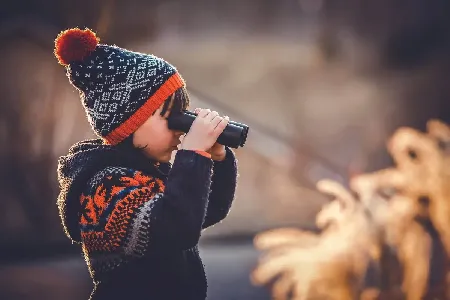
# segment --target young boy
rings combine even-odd
[[[195,109],[198,116],[180,144],[181,132],[168,130],[167,118],[171,112],[188,109],[189,100],[184,81],[174,67],[160,58],[102,44],[91,30],[74,28],[61,32],[55,40],[55,54],[60,64],[66,67],[70,82],[78,89],[91,126],[100,139],[80,142],[72,147],[67,155],[59,159],[58,176],[61,191],[57,202],[65,232],[72,241],[80,243],[94,284],[91,299],[149,299],[154,300],[205,299],[207,292],[206,274],[198,251],[198,243],[202,230],[223,220],[229,212],[236,188],[237,166],[233,151],[215,142],[229,121],[208,109]],[[172,167],[169,162],[171,155],[178,148]]]

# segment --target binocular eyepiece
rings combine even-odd
[[[243,147],[246,141],[249,128],[247,125],[235,122],[230,120],[224,130],[218,138],[217,142],[223,145],[233,148]],[[178,130],[187,133],[189,130],[197,115],[195,113],[188,111],[183,111],[181,112],[173,112],[169,115],[168,120],[168,125],[169,129],[174,130]]]

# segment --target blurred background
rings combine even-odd
[[[63,232],[56,205],[57,188],[56,173],[57,158],[65,154],[74,142],[93,137],[77,94],[53,55],[54,39],[60,31],[74,26],[92,28],[104,42],[137,51],[156,54],[174,64],[186,80],[194,107],[211,107],[251,127],[246,147],[237,150],[240,174],[237,195],[231,212],[225,221],[204,233],[200,247],[209,279],[209,300],[270,299],[269,290],[251,285],[249,274],[256,264],[258,253],[251,244],[254,234],[267,229],[286,226],[313,228],[315,215],[326,199],[313,188],[317,180],[328,177],[347,185],[349,176],[389,166],[392,162],[385,149],[385,141],[397,127],[405,125],[421,129],[430,117],[450,122],[450,86],[448,82],[450,71],[450,2],[446,0],[227,0],[144,0],[45,0],[2,0],[0,11],[0,193],[0,299],[87,299],[92,286],[78,245],[72,245]]]

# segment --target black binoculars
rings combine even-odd
[[[224,130],[218,138],[217,142],[223,145],[233,148],[243,147],[246,141],[249,128],[247,125],[235,122],[230,120]],[[172,112],[168,118],[168,125],[169,129],[174,130],[178,130],[187,133],[189,130],[197,115],[195,113],[188,111],[184,111],[180,112]]]

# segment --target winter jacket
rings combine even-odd
[[[237,174],[237,164],[233,152],[228,147],[225,161],[217,162],[193,151],[183,150],[178,151],[173,164],[154,162],[137,152],[134,156],[113,146],[105,145],[100,139],[81,142],[71,148],[68,155],[60,158],[58,168],[58,176],[61,190],[58,200],[61,219],[66,233],[74,242],[81,243],[87,265],[94,282],[94,289],[90,299],[135,299],[164,300],[190,299],[195,300],[206,299],[207,285],[204,267],[198,251],[198,243],[202,230],[219,222],[227,216],[235,194]]]

